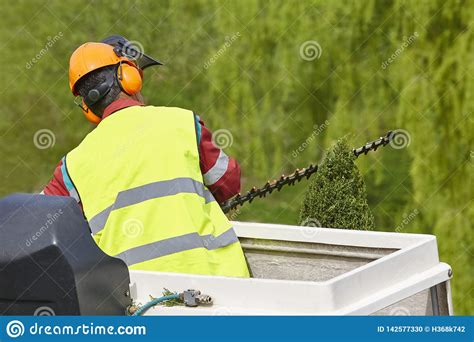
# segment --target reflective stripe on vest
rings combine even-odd
[[[104,120],[86,137],[80,145],[66,156],[69,175],[79,195],[95,241],[104,252],[124,260],[131,269],[153,271],[248,277],[248,270],[242,249],[230,223],[207,188],[201,171],[194,116],[192,112],[178,108],[144,106],[134,106],[120,110]],[[223,153],[206,177],[209,182],[217,181],[229,160]]]
[[[89,223],[92,233],[96,234],[103,229],[112,210],[114,210],[139,203],[150,199],[174,195],[181,193],[194,193],[204,198],[207,203],[215,200],[209,190],[201,183],[190,178],[175,178],[177,179],[156,182],[123,191],[119,193],[115,202],[104,210],[90,219]]]
[[[128,266],[143,262],[163,256],[196,248],[205,248],[208,250],[213,250],[227,246],[239,241],[232,227],[230,228],[219,236],[214,236],[210,234],[201,236],[197,233],[191,233],[167,239],[144,245],[127,250],[115,256],[125,261]]]

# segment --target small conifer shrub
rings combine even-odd
[[[367,197],[365,185],[362,177],[355,163],[356,158],[344,139],[340,139],[333,148],[329,150],[318,171],[312,179],[304,199],[300,215],[300,220],[299,224],[305,226],[315,226],[331,228],[341,228],[363,230],[372,230],[374,227],[374,218],[367,202]]]

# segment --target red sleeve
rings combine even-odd
[[[199,145],[200,163],[201,171],[204,177],[204,182],[219,203],[222,203],[240,192],[240,179],[241,173],[239,164],[235,159],[228,156],[217,146],[213,143],[212,134],[204,125],[203,121],[197,117],[197,129]]]
[[[53,177],[43,190],[44,195],[65,196],[70,196],[70,194],[66,187],[64,183],[63,177],[61,169],[63,161],[61,160],[57,166],[53,174]]]

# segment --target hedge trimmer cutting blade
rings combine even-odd
[[[283,175],[279,180],[269,181],[261,188],[254,187],[244,195],[239,194],[225,202],[220,204],[222,210],[227,213],[231,210],[236,208],[240,205],[241,206],[247,202],[250,203],[257,197],[266,197],[267,194],[271,194],[275,190],[280,191],[282,187],[289,185],[293,185],[297,182],[299,182],[304,178],[308,179],[312,174],[316,173],[318,169],[318,165],[312,165],[312,164],[307,167],[302,169],[297,169],[291,174],[287,176]],[[391,142],[396,135],[398,131],[390,131],[383,136],[373,141],[367,143],[361,147],[352,150],[356,158],[362,154],[366,154],[371,151],[375,151],[380,147],[385,146]]]

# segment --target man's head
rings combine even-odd
[[[69,76],[70,87],[72,92],[75,96],[81,96],[83,100],[82,106],[84,114],[88,120],[96,124],[100,122],[104,109],[119,97],[130,97],[138,100],[142,100],[140,92],[142,84],[142,78],[143,72],[138,63],[137,59],[131,58],[121,44],[91,43],[85,43],[75,50],[70,59]]]

